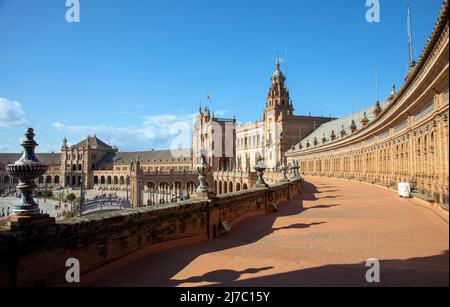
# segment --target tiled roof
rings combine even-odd
[[[339,119],[334,120],[323,124],[317,129],[295,146],[295,149],[298,150],[301,144],[303,150],[307,150],[307,143],[309,142],[311,148],[329,144],[333,142],[336,142],[342,139],[341,135],[341,131],[343,128],[346,132],[345,138],[351,135],[351,131],[350,127],[353,119],[355,124],[358,131],[362,129],[362,125],[361,120],[364,119],[365,113],[369,123],[375,121],[374,109],[375,111],[375,105],[367,108]],[[383,101],[385,102],[380,102],[381,109],[385,110],[389,103],[388,101]],[[331,140],[331,137],[333,130],[336,137],[334,141]],[[323,139],[325,135],[326,140],[324,145],[322,139]],[[317,141],[317,145],[314,145],[316,139]]]
[[[123,152],[109,153],[103,157],[103,159],[98,163],[99,167],[105,166],[113,164],[128,164],[139,156],[139,160],[144,164],[154,164],[169,163],[173,164],[191,162],[191,149],[184,149],[182,150],[176,150],[172,152],[171,150],[146,151],[138,152]]]
[[[90,136],[86,138],[86,139],[79,143],[74,146],[75,147],[82,147],[101,148],[112,148],[112,147],[96,137],[97,136],[91,137]]]

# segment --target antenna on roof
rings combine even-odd
[[[409,58],[409,64],[410,68],[414,66],[415,65],[414,56],[413,45],[412,28],[411,13],[410,6],[407,7],[408,14],[407,18],[408,38]]]

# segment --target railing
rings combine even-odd
[[[131,208],[131,204],[125,200],[115,199],[101,199],[97,200],[93,200],[88,202],[82,206],[82,215],[86,215],[98,212],[107,211],[113,211],[129,209]],[[75,211],[78,212],[80,211],[80,206],[78,205],[75,207]]]

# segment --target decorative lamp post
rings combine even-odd
[[[300,179],[298,175],[298,167],[295,161],[292,161],[290,168],[291,169],[292,179],[293,180],[295,181]]]
[[[263,177],[264,173],[264,172],[267,168],[264,163],[264,161],[259,153],[256,156],[256,164],[254,168],[254,169],[257,173],[257,178],[256,187],[260,188],[263,187],[263,188],[268,187],[268,184],[265,182]]]
[[[299,167],[299,163],[297,160],[295,163],[295,172],[297,180],[298,180],[302,179],[299,173],[300,165]]]
[[[40,214],[40,210],[38,205],[33,198],[33,193],[37,187],[35,180],[45,174],[48,169],[48,165],[41,163],[35,155],[35,149],[38,145],[34,139],[35,134],[32,128],[29,128],[25,134],[26,140],[23,141],[21,145],[24,149],[22,157],[13,164],[7,165],[6,170],[11,176],[19,180],[17,188],[20,192],[20,199],[12,211],[12,216],[8,220],[8,225],[11,230],[19,228],[34,226],[43,226],[55,223],[55,219],[45,214]]]
[[[289,180],[287,176],[288,167],[287,166],[286,162],[283,162],[280,168],[281,168],[282,176],[281,180],[279,181],[282,182],[289,182]]]
[[[200,184],[198,188],[197,189],[197,193],[202,194],[207,194],[210,192],[207,180],[207,177],[211,170],[211,168],[207,162],[206,161],[206,157],[204,151],[202,150],[200,154],[200,160],[198,164],[196,166],[196,170],[199,175],[198,179],[199,179]]]

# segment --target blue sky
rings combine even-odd
[[[80,0],[81,23],[66,23],[65,0],[0,0],[0,152],[18,151],[25,126],[34,127],[38,135],[39,151],[59,151],[64,135],[73,144],[92,134],[124,150],[144,150],[168,147],[170,142],[180,132],[172,126],[179,121],[188,122],[209,90],[212,97],[210,108],[222,117],[236,117],[240,123],[261,119],[277,51],[287,66],[288,84],[297,114],[342,116],[375,103],[375,66],[379,73],[380,98],[389,95],[391,83],[401,85],[407,69],[408,59],[406,27],[406,7],[411,4],[413,16],[414,48],[416,57],[420,54],[434,26],[442,0],[381,0],[381,23],[367,23],[365,0],[329,0],[325,1],[283,0],[278,1],[258,0]]]

